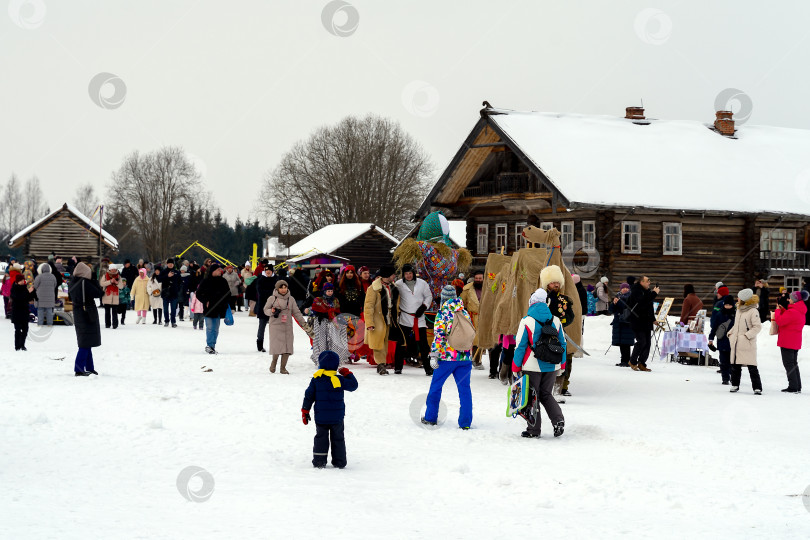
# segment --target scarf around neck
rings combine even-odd
[[[340,380],[336,375],[338,371],[332,370],[328,370],[320,369],[314,373],[313,378],[317,378],[323,375],[329,377],[334,388],[340,388],[341,384]]]

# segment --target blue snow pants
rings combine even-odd
[[[455,380],[459,395],[460,403],[460,411],[458,421],[459,428],[469,428],[472,420],[472,399],[470,383],[470,379],[472,368],[472,361],[439,361],[439,366],[433,373],[429,392],[427,397],[425,419],[430,422],[437,422],[439,408],[443,386],[452,373]]]

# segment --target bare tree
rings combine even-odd
[[[2,221],[0,221],[0,229],[7,235],[15,235],[24,225],[23,213],[21,210],[23,199],[20,187],[20,183],[16,174],[12,173],[3,191],[2,198],[0,201],[0,206],[3,210]]]
[[[93,213],[96,209],[100,201],[94,187],[91,183],[87,183],[78,187],[73,198],[73,204],[77,209],[88,217],[91,217]]]
[[[44,197],[38,177],[33,176],[26,181],[22,195],[22,207],[21,207],[23,226],[26,226],[43,217],[48,211],[48,206],[44,199]]]
[[[306,141],[299,141],[283,156],[279,165],[265,176],[257,208],[265,218],[269,215],[275,217],[293,216],[292,226],[304,232],[334,223],[370,222],[395,235],[404,234],[410,227],[409,220],[423,200],[433,168],[427,155],[418,143],[404,131],[397,122],[370,114],[362,119],[350,115],[335,125],[318,128]]]
[[[114,210],[121,212],[139,232],[150,260],[162,260],[176,248],[172,227],[177,217],[187,215],[192,203],[197,206],[208,205],[208,197],[203,188],[199,175],[181,147],[164,147],[151,153],[140,154],[137,150],[125,158],[119,170],[113,173],[108,189],[108,200],[115,201]]]

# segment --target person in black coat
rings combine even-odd
[[[358,381],[348,368],[344,367],[337,371],[340,359],[337,353],[326,349],[319,356],[319,369],[314,375],[305,393],[301,411],[303,424],[307,425],[311,419],[310,410],[314,403],[315,413],[316,434],[314,440],[312,465],[316,468],[325,468],[331,439],[332,465],[342,470],[347,463],[344,433],[344,420],[345,414],[344,391],[352,392],[358,388]]]
[[[219,263],[211,263],[206,276],[198,288],[197,297],[203,305],[207,344],[205,351],[211,354],[216,354],[216,346],[221,320],[226,316],[230,300],[230,286],[222,275],[223,271]]]
[[[761,322],[765,322],[771,320],[770,298],[768,285],[766,280],[763,279],[759,279],[755,281],[754,292],[759,298],[758,312],[759,312]]]
[[[734,323],[736,312],[734,297],[730,295],[726,295],[715,303],[715,307],[710,318],[710,333],[708,337],[708,342],[710,349],[719,351],[719,361],[722,383],[724,385],[730,385],[731,373],[730,355],[731,351],[730,341],[727,335]],[[714,341],[717,337],[717,347],[714,346]]]
[[[652,332],[655,319],[654,300],[660,291],[659,287],[650,288],[650,280],[648,276],[642,276],[640,280],[632,286],[627,303],[630,310],[629,321],[634,333],[635,343],[629,362],[631,369],[638,371],[651,371],[646,364],[650,352]]]
[[[98,282],[92,279],[92,272],[89,266],[80,261],[74,269],[68,293],[73,305],[73,322],[79,349],[75,360],[74,371],[76,376],[86,376],[90,374],[98,374],[94,368],[92,349],[101,345],[101,336],[98,312],[94,299],[104,297],[104,292]]]
[[[256,296],[256,306],[254,310],[258,318],[257,345],[258,352],[267,352],[263,346],[266,327],[270,319],[264,312],[264,307],[269,297],[273,295],[278,277],[273,274],[273,266],[269,265],[264,267],[264,272],[251,285],[255,284]]]
[[[609,309],[614,318],[612,324],[612,345],[620,347],[621,359],[615,366],[628,367],[631,354],[631,348],[635,342],[635,336],[631,325],[628,319],[630,315],[629,311],[628,303],[630,295],[630,286],[627,282],[620,285],[620,292],[609,305]]]
[[[301,269],[297,269],[288,276],[282,279],[288,281],[290,293],[296,301],[297,305],[301,309],[307,297],[307,284],[301,281],[305,279],[305,271]],[[286,271],[285,269],[280,269],[279,273]]]
[[[164,327],[168,326],[170,322],[173,328],[177,327],[176,321],[177,307],[182,288],[181,272],[174,266],[174,259],[167,259],[166,268],[160,275],[160,281],[162,286],[161,293],[163,300],[163,311]]]
[[[35,297],[32,286],[27,285],[25,277],[21,274],[16,274],[14,283],[11,287],[9,296],[11,301],[11,319],[14,326],[14,334],[15,350],[19,350],[26,351],[25,342],[28,334],[30,314],[29,304]]]
[[[131,287],[135,282],[138,277],[138,269],[136,266],[132,265],[130,259],[125,259],[124,263],[124,267],[120,271],[121,277],[125,279],[127,284]],[[134,304],[134,300],[130,299],[127,305],[126,309],[130,309]]]

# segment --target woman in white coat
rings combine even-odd
[[[757,365],[757,337],[762,327],[758,309],[759,299],[751,289],[743,289],[738,294],[737,310],[734,324],[728,332],[727,336],[729,340],[731,349],[730,359],[731,371],[731,387],[730,392],[738,392],[740,386],[742,366],[747,365],[754,393],[759,396],[762,392],[762,385]]]
[[[161,324],[163,308],[163,300],[161,296],[162,284],[160,281],[160,269],[158,268],[154,270],[154,271],[147,285],[147,291],[149,295],[150,308],[151,308],[153,316],[153,324]]]

